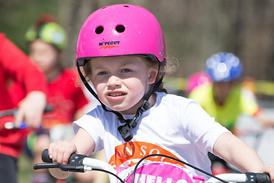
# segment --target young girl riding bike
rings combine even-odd
[[[164,37],[160,26],[157,20],[150,12],[143,8],[135,5],[126,5],[120,4],[103,7],[90,15],[83,25],[78,38],[76,56],[79,73],[86,86],[95,97],[99,100],[101,104],[74,123],[75,137],[70,141],[59,141],[51,143],[49,147],[49,156],[55,162],[67,163],[69,156],[73,153],[89,155],[105,149],[107,162],[118,170],[133,166],[138,160],[147,155],[156,153],[168,155],[185,161],[210,173],[210,162],[206,153],[211,152],[223,158],[243,171],[268,172],[274,182],[274,166],[265,166],[254,150],[219,124],[202,109],[198,103],[192,100],[162,92],[161,82],[165,73],[166,61],[167,63]],[[51,168],[50,173],[59,178],[65,178],[70,173]],[[193,175],[204,176],[203,174],[186,166]],[[149,159],[157,161],[168,161],[162,157]],[[95,91],[87,83],[87,79],[92,81]]]

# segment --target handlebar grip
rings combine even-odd
[[[263,173],[257,173],[256,175],[257,183],[271,183],[271,182],[269,174]]]
[[[50,158],[48,153],[48,149],[44,149],[42,153],[42,160],[43,162],[52,163],[53,162],[51,158]]]
[[[68,164],[74,162],[78,159],[79,160],[83,159],[83,158],[87,156],[83,155],[72,153],[69,158],[68,163]],[[42,157],[41,157],[43,162],[49,163],[53,163],[52,159],[50,158],[48,153],[48,149],[44,149],[42,153]]]

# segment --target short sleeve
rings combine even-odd
[[[186,108],[184,113],[183,116],[184,121],[187,121],[187,123],[183,123],[184,128],[186,129],[189,137],[194,144],[195,144],[202,154],[207,154],[207,152],[212,152],[213,150],[214,145],[216,141],[220,135],[226,132],[228,132],[229,131],[214,120],[216,119],[212,117],[207,114],[198,103],[192,100],[191,101]]]

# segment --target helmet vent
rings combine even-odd
[[[123,25],[120,25],[116,26],[116,31],[120,33],[124,32],[125,31],[125,27]]]
[[[95,31],[96,34],[101,34],[104,30],[105,29],[101,26],[98,26]]]

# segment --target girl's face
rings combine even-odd
[[[91,67],[91,80],[94,85],[97,92],[99,98],[102,103],[110,108],[115,111],[121,112],[123,114],[135,114],[137,109],[141,104],[141,100],[146,92],[148,91],[149,85],[155,82],[158,71],[157,67],[149,67],[144,58],[132,56],[119,56],[117,57],[108,57],[94,58],[90,61]]]
[[[53,46],[39,39],[36,40],[30,43],[30,50],[29,55],[32,60],[36,63],[45,74],[48,74],[56,67],[59,55],[59,53],[57,49]]]

